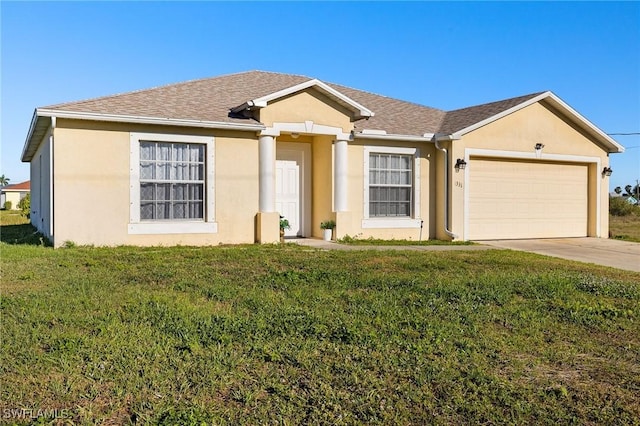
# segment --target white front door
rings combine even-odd
[[[276,164],[276,209],[283,217],[289,221],[290,229],[285,229],[285,236],[297,236],[302,235],[301,216],[301,199],[300,195],[301,167],[300,153],[294,151],[284,150],[278,150]]]

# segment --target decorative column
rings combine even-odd
[[[334,160],[334,208],[336,212],[342,212],[347,211],[347,191],[348,187],[347,183],[348,177],[348,140],[339,139],[335,141],[334,148],[335,159]]]
[[[259,134],[259,210],[256,217],[255,241],[261,243],[277,243],[279,240],[279,214],[276,210],[275,183],[276,147],[275,137],[279,136],[279,132],[273,129],[266,129]]]
[[[259,212],[275,212],[275,174],[276,150],[275,137],[272,135],[260,135],[259,140]]]

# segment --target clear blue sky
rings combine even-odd
[[[606,133],[621,132],[640,132],[640,2],[574,3],[526,2],[508,3],[363,2],[301,3],[206,3],[105,2],[31,3],[1,1],[1,171],[15,183],[29,178],[28,165],[20,163],[20,156],[34,108],[59,103],[147,88],[170,83],[254,69],[299,74],[448,110],[550,89]],[[629,148],[625,154],[613,154],[611,188],[640,180],[640,136],[613,137]]]

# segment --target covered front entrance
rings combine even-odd
[[[279,241],[279,230],[278,223],[281,215],[288,220],[291,229],[285,230],[285,236],[294,237],[318,237],[322,236],[320,226],[321,222],[329,220],[341,221],[338,215],[347,211],[347,160],[349,141],[352,134],[343,132],[342,128],[316,124],[310,120],[302,122],[275,122],[269,127],[260,132],[258,144],[259,152],[259,211],[256,216],[256,242],[271,243]]]

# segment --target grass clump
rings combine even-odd
[[[468,241],[456,241],[434,240],[424,240],[420,241],[416,240],[405,240],[393,239],[387,240],[370,238],[360,238],[357,236],[351,236],[347,235],[336,241],[339,243],[350,245],[363,246],[418,246],[441,245],[471,245],[475,243]]]

